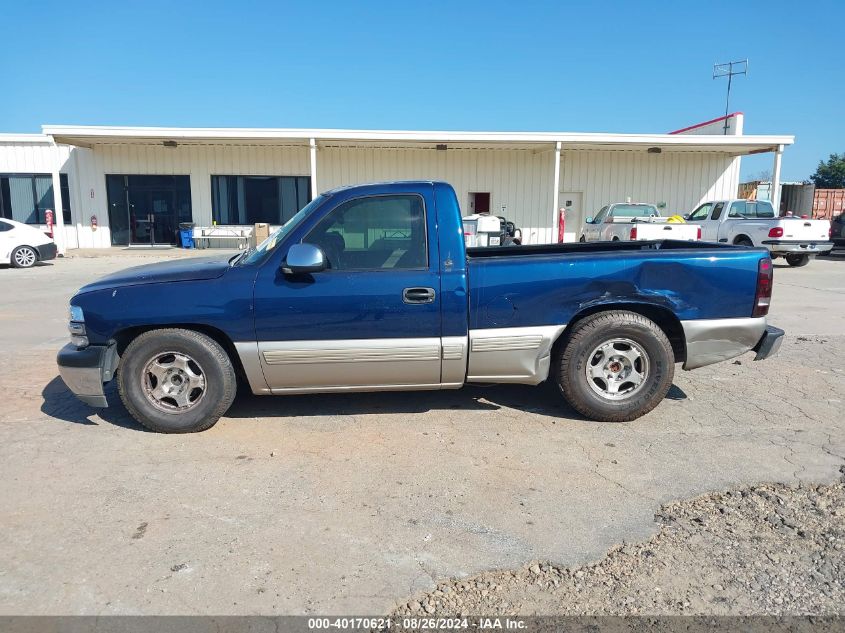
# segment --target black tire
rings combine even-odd
[[[557,359],[555,379],[563,396],[572,407],[588,418],[604,422],[623,422],[633,420],[649,412],[662,401],[672,384],[675,360],[671,343],[658,325],[644,316],[629,311],[608,311],[592,315],[577,323],[565,343]],[[607,344],[615,339],[633,342],[639,349],[624,343],[615,343],[613,347],[636,355],[640,352],[638,372],[644,374],[642,382],[632,388],[624,381],[625,367],[618,374],[621,378],[615,382],[618,389],[630,390],[630,395],[616,393],[621,397],[600,395],[602,378],[587,380],[588,365],[597,359],[608,358],[608,363],[617,363],[613,356],[594,354],[602,344]],[[589,365],[599,371],[604,366],[600,363]]]
[[[13,267],[18,268],[29,268],[35,265],[38,260],[38,253],[36,249],[30,246],[22,245],[13,250],[10,256],[10,260]]]
[[[799,267],[806,266],[810,260],[810,256],[805,254],[789,254],[784,257],[786,261],[790,267]]]
[[[736,240],[735,240],[734,244],[737,245],[747,247],[753,247],[753,244],[749,239],[745,238],[741,238]]]
[[[134,339],[123,352],[118,373],[118,387],[121,398],[128,411],[140,424],[153,431],[164,433],[187,433],[203,431],[213,426],[229,408],[236,394],[237,382],[235,371],[230,358],[221,345],[211,338],[201,333],[183,329],[161,329],[147,332]],[[178,362],[185,363],[186,358],[190,368],[184,376],[202,377],[203,389],[181,408],[177,400],[166,395],[158,398],[152,393],[159,384],[153,372],[170,367],[166,371],[179,374]],[[161,382],[163,388],[172,387],[177,390],[181,388],[180,397],[191,387],[182,376],[177,384]],[[200,388],[195,386],[185,397],[190,399]],[[158,361],[151,372],[146,370],[154,360]],[[175,381],[176,377],[170,376],[168,380]]]

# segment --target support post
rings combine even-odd
[[[309,143],[310,151],[310,167],[311,197],[312,199],[316,198],[318,194],[317,183],[317,148],[316,139],[311,138]]]
[[[771,193],[770,198],[776,215],[780,215],[780,205],[781,193],[780,189],[782,156],[784,149],[784,145],[779,145],[774,155],[774,161],[772,174]]]
[[[557,229],[559,197],[560,171],[561,143],[559,140],[555,146],[554,156],[553,199],[553,209],[551,225],[551,234],[550,243],[555,243],[555,238]]]
[[[61,186],[60,169],[61,167],[60,150],[54,142],[52,147],[55,157],[53,163],[52,175],[54,227],[53,234],[58,253],[64,255],[66,251],[66,240],[63,215],[63,200]]]

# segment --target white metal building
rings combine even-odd
[[[605,204],[627,200],[656,203],[669,212],[687,212],[705,199],[736,196],[742,155],[772,151],[774,180],[779,180],[782,150],[794,140],[792,136],[742,135],[742,115],[738,113],[668,134],[381,131],[306,129],[229,129],[61,126],[45,125],[42,134],[24,135],[0,134],[0,216],[44,226],[46,208],[64,210],[55,214],[56,240],[61,249],[174,243],[179,222],[192,222],[199,226],[251,226],[255,222],[282,223],[316,193],[341,185],[384,180],[433,179],[449,181],[456,189],[465,214],[482,211],[506,216],[522,228],[526,243],[556,242],[558,208],[566,207],[566,240],[575,239],[582,221]]]

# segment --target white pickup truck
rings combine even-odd
[[[657,207],[651,204],[635,203],[614,203],[604,207],[593,217],[588,217],[581,231],[580,242],[597,241],[615,241],[668,239],[694,241],[701,238],[701,226],[682,222],[669,222],[668,218],[662,217]]]
[[[790,266],[805,266],[813,256],[830,251],[833,246],[830,234],[831,226],[829,221],[787,216],[776,217],[771,202],[762,200],[733,199],[707,202],[701,205],[686,217],[692,222],[700,223],[703,230],[702,237],[703,241],[720,242],[748,246],[764,247],[769,250],[772,258],[784,257]]]

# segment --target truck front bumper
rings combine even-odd
[[[761,243],[768,248],[772,254],[778,255],[783,254],[807,254],[811,255],[829,252],[833,247],[833,242],[786,241],[778,240],[765,240]]]
[[[60,374],[67,387],[83,402],[93,407],[107,407],[108,405],[104,392],[104,384],[112,379],[119,361],[115,345],[107,346],[92,345],[81,349],[69,343],[58,352],[57,361]]]

